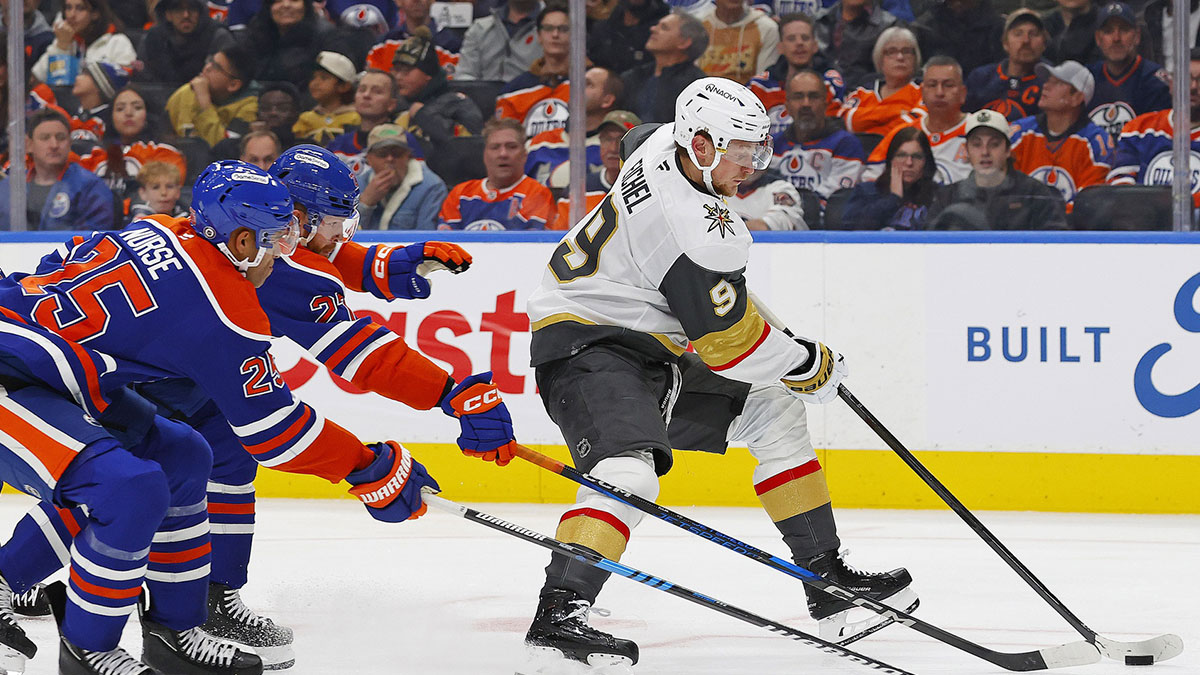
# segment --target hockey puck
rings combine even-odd
[[[1125,655],[1125,665],[1130,666],[1143,666],[1154,665],[1155,661],[1153,655]]]

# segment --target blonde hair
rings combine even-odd
[[[167,162],[157,161],[153,161],[145,164],[139,172],[137,177],[140,184],[144,186],[155,180],[165,180],[174,182],[182,186],[183,179],[180,173],[178,166]]]

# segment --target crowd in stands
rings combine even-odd
[[[26,128],[27,229],[111,229],[149,213],[187,214],[191,180],[211,161],[235,157],[265,168],[286,148],[305,143],[326,146],[351,167],[360,183],[362,229],[567,230],[569,65],[572,49],[585,49],[586,206],[597,204],[620,172],[619,139],[642,122],[671,122],[678,92],[701,76],[723,76],[745,84],[760,98],[771,117],[774,155],[770,168],[756,173],[729,202],[753,229],[1087,229],[1072,214],[1098,212],[1095,201],[1139,185],[1138,199],[1168,199],[1173,175],[1171,86],[1190,86],[1194,176],[1200,168],[1200,51],[1193,48],[1188,76],[1171,77],[1173,17],[1170,0],[1101,3],[1095,0],[586,0],[586,41],[571,41],[569,11],[560,0],[480,0],[444,3],[427,0],[23,0],[27,111]],[[0,106],[4,175],[0,190],[0,230],[10,228],[7,106]],[[1189,26],[1200,25],[1200,0],[1193,0]],[[1200,207],[1200,182],[1192,180],[1195,203]]]

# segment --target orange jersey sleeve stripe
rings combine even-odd
[[[350,381],[361,389],[371,391],[419,410],[428,410],[438,405],[445,391],[449,377],[448,373],[423,355],[412,349],[402,340],[396,339],[377,349],[366,357]]]

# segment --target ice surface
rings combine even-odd
[[[561,664],[530,663],[520,643],[531,618],[549,552],[440,511],[401,526],[374,522],[351,500],[262,500],[258,508],[258,528],[250,582],[243,594],[249,606],[296,630],[297,674],[580,675],[580,669]],[[1159,675],[1200,673],[1200,516],[1172,516],[983,513],[980,517],[1088,626],[1113,639],[1141,639],[1168,632],[1184,636],[1184,655],[1140,672]],[[855,566],[876,570],[907,565],[923,602],[917,616],[992,649],[1015,652],[1078,640],[1079,636],[949,511],[837,511],[840,533]],[[611,668],[588,675],[684,675],[869,673],[873,671],[628,580],[614,578],[597,603],[613,612],[608,618],[593,615],[593,625],[639,642],[643,659],[631,672]],[[817,626],[806,614],[802,583],[649,517],[638,528],[622,562],[812,634]],[[918,674],[966,675],[1005,672],[997,667],[903,627],[893,626],[851,647]],[[760,509],[682,508],[688,515],[769,551],[786,553],[777,532]],[[542,505],[471,505],[543,533],[552,534],[563,507]],[[38,618],[23,623],[41,650],[26,672],[32,675],[55,674],[57,653],[53,621]],[[6,533],[33,501],[20,495],[0,496],[0,525]],[[1114,661],[1058,672],[1099,675],[1135,672]],[[140,654],[140,631],[131,621],[122,645]]]

